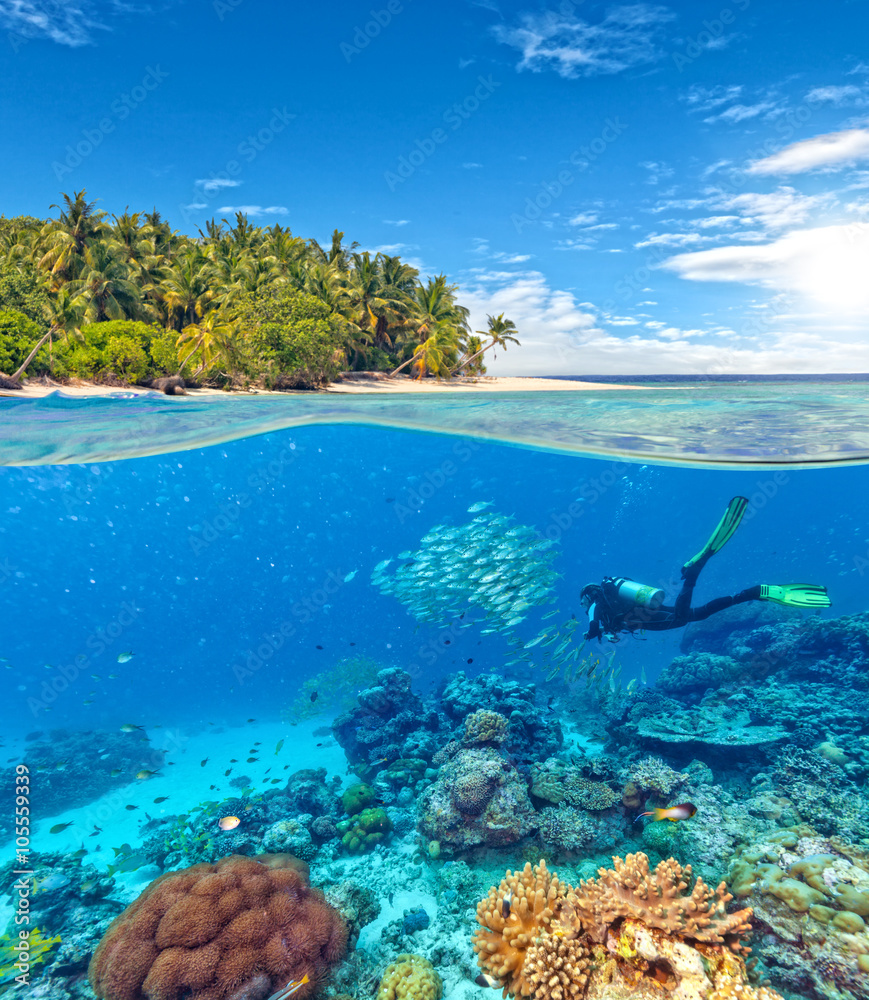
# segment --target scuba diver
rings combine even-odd
[[[619,642],[619,633],[625,632],[633,634],[642,630],[659,631],[680,628],[691,622],[703,620],[718,612],[734,605],[754,600],[771,602],[792,607],[812,608],[831,607],[826,587],[806,584],[776,585],[758,584],[731,596],[719,597],[699,607],[691,608],[691,600],[699,574],[710,558],[724,546],[737,529],[748,505],[747,498],[737,496],[730,501],[724,515],[704,548],[680,569],[684,582],[673,606],[663,605],[664,591],[626,578],[606,578],[599,584],[588,584],[580,591],[580,601],[589,618],[589,628],[583,638]]]

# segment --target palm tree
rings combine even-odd
[[[413,338],[412,356],[392,372],[394,376],[416,358],[421,345],[434,336],[440,348],[444,352],[444,361],[455,364],[460,342],[467,332],[468,309],[457,304],[455,298],[457,286],[448,284],[444,274],[429,279],[425,286],[417,282],[412,314],[408,325]]]
[[[87,242],[82,259],[81,276],[69,284],[70,292],[74,294],[76,303],[83,307],[83,315],[86,322],[97,322],[133,318],[143,315],[142,288],[130,278],[130,269],[124,261],[125,252],[121,244],[93,239]]]
[[[46,224],[42,232],[49,246],[38,262],[40,269],[50,272],[53,279],[66,280],[77,276],[87,242],[102,235],[106,227],[103,222],[106,212],[96,211],[96,202],[87,203],[85,190],[74,192],[73,198],[64,193],[65,209],[56,203],[49,207],[59,209],[59,218]]]
[[[520,343],[516,337],[511,336],[511,333],[518,333],[515,324],[501,313],[497,317],[487,316],[488,322],[488,331],[475,331],[482,336],[487,336],[491,338],[489,344],[473,353],[469,353],[453,370],[453,374],[474,361],[492,347],[498,346],[506,350],[508,342],[514,343],[519,347]]]
[[[190,324],[183,329],[176,342],[179,349],[184,345],[192,345],[189,351],[179,363],[178,374],[180,375],[187,363],[196,351],[201,351],[201,361],[193,376],[194,378],[210,367],[217,360],[228,357],[237,331],[237,324],[227,318],[226,313],[220,309],[212,309],[199,322]]]
[[[19,380],[46,341],[52,341],[57,332],[63,335],[64,339],[75,338],[81,340],[82,336],[79,325],[81,320],[81,310],[66,288],[61,288],[49,301],[46,306],[46,317],[49,321],[49,329],[38,342],[11,378],[15,381]]]
[[[208,275],[209,260],[197,245],[190,244],[172,266],[167,269],[161,285],[162,295],[169,313],[170,319],[168,324],[180,331],[186,326],[195,323],[202,315],[213,294],[209,286]]]

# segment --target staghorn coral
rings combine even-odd
[[[290,855],[260,855],[259,860],[233,855],[212,864],[202,864],[160,876],[111,924],[91,960],[88,973],[95,994],[104,1000],[260,1000],[290,981],[308,975],[311,983],[298,990],[297,998],[310,995],[319,979],[346,953],[347,929],[340,916],[309,883]]]
[[[465,721],[465,732],[463,740],[464,744],[476,744],[491,743],[500,744],[506,741],[508,735],[509,725],[508,719],[502,714],[484,709],[480,709],[468,715]]]
[[[691,894],[685,895],[691,870],[670,859],[651,872],[645,854],[613,859],[614,870],[599,869],[599,880],[586,880],[575,890],[559,881],[542,862],[533,869],[529,863],[521,873],[511,873],[478,904],[477,917],[480,927],[472,940],[481,968],[500,983],[503,993],[545,1000],[597,1000],[634,997],[651,998],[663,995],[684,1000],[780,1000],[774,991],[749,987],[738,937],[748,930],[749,909],[728,915],[723,907],[731,898],[722,885],[714,893],[698,879]]]
[[[534,968],[524,969],[529,950],[541,936],[547,932],[566,893],[566,887],[561,884],[557,875],[551,874],[542,860],[533,869],[529,862],[521,873],[508,871],[498,887],[493,887],[477,907],[477,919],[480,926],[472,939],[479,966],[503,984],[504,994],[528,996],[535,995],[538,985],[536,977],[541,956],[539,948],[532,953]],[[509,915],[504,917],[504,899],[509,898]]]
[[[440,977],[428,960],[417,954],[401,954],[386,969],[377,990],[376,1000],[439,1000],[442,994],[442,983]]]

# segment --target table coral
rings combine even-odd
[[[428,960],[421,956],[413,954],[404,954],[399,956],[386,969],[377,990],[376,1000],[439,1000],[442,994],[442,983],[440,977]]]
[[[727,913],[725,906],[732,899],[722,883],[714,892],[699,879],[686,895],[692,870],[670,859],[651,871],[645,854],[613,858],[614,869],[599,869],[599,879],[582,881],[576,890],[561,882],[542,862],[519,873],[512,872],[477,905],[479,927],[473,940],[480,967],[499,982],[504,994],[545,1000],[590,1000],[669,997],[673,1000],[781,1000],[773,990],[749,986],[739,938],[748,931],[750,910]]]
[[[261,855],[259,860],[235,855],[160,876],[112,923],[93,955],[89,969],[90,984],[100,1000],[261,1000],[290,981],[308,975],[310,982],[296,993],[297,1000],[313,992],[315,985],[346,952],[347,928],[339,915],[308,882],[289,855]]]

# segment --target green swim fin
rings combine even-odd
[[[723,516],[704,548],[682,567],[683,577],[687,570],[698,563],[704,563],[712,555],[718,552],[734,534],[743,517],[749,502],[745,497],[738,496],[731,499]]]
[[[761,585],[759,600],[765,600],[786,606],[808,608],[831,607],[831,602],[825,587],[806,584],[794,584],[790,585]]]

